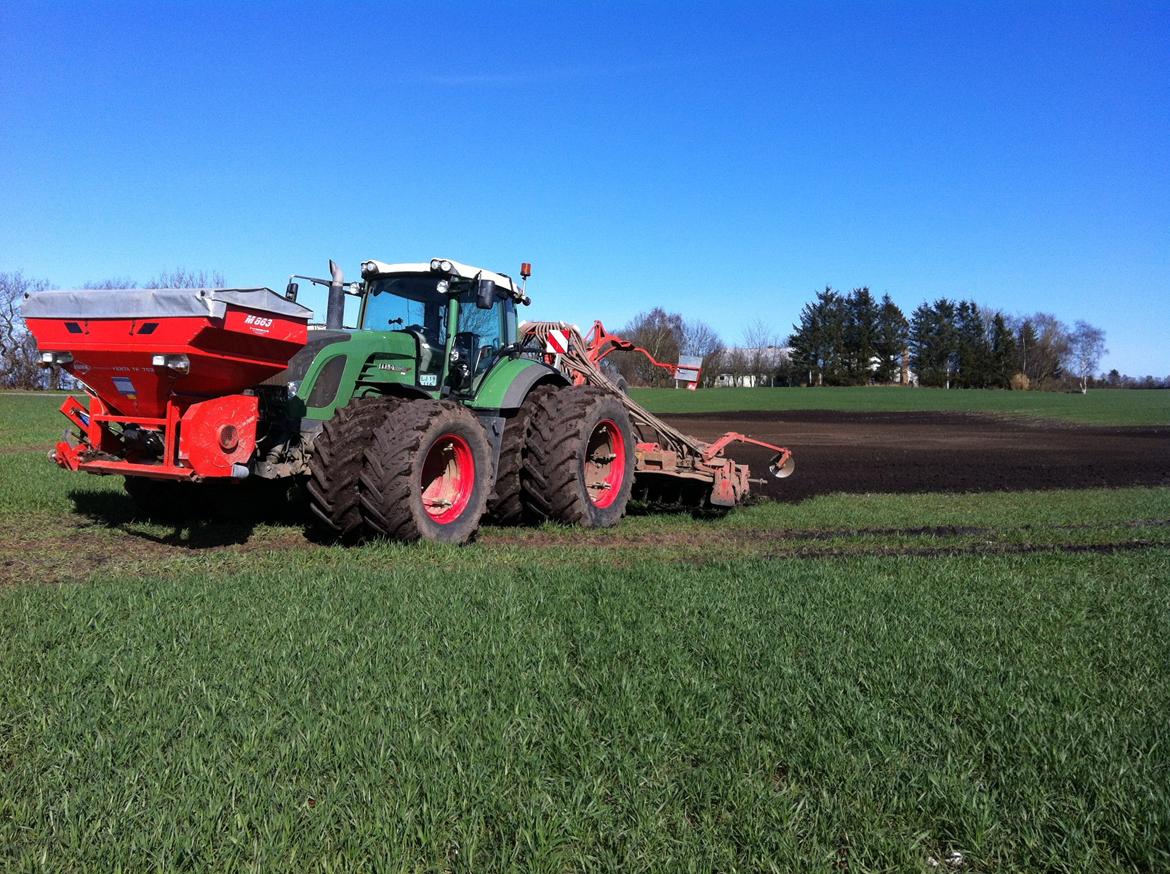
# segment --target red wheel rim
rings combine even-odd
[[[617,423],[610,419],[604,419],[595,426],[588,440],[584,463],[584,474],[587,491],[591,501],[597,508],[606,508],[613,504],[617,498],[625,479],[626,468],[625,438]]]
[[[424,460],[421,479],[422,504],[431,520],[439,524],[449,524],[459,518],[467,507],[474,489],[475,479],[474,458],[470,447],[465,438],[450,433],[442,435],[433,443]]]

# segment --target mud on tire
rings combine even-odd
[[[358,487],[364,451],[371,442],[373,430],[402,401],[392,398],[364,398],[351,401],[324,424],[313,444],[308,485],[310,516],[307,532],[311,539],[323,542],[339,541],[346,543],[356,542],[364,537],[363,521],[359,508]]]
[[[389,539],[410,542],[423,539],[456,544],[468,543],[477,533],[491,487],[493,475],[490,445],[482,426],[471,412],[451,402],[419,400],[405,402],[376,425],[372,441],[364,455],[359,489],[362,517],[369,530]]]
[[[586,527],[606,527],[617,523],[625,513],[634,478],[635,435],[626,408],[619,398],[597,387],[581,386],[560,389],[542,397],[533,417],[528,452],[525,458],[522,485],[527,503],[538,517]]]
[[[527,455],[531,434],[532,418],[542,400],[560,388],[555,386],[539,386],[530,392],[517,412],[505,425],[492,495],[488,501],[487,512],[491,521],[500,524],[518,524],[534,519],[522,487],[523,463]]]

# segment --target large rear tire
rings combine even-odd
[[[450,402],[420,400],[404,403],[376,426],[372,443],[365,452],[360,482],[361,513],[368,529],[385,538],[408,542],[427,540],[461,545],[472,540],[478,530],[492,484],[491,450],[482,425],[469,410]]]
[[[529,448],[524,463],[522,485],[528,504],[539,517],[568,524],[590,527],[607,527],[616,524],[624,515],[633,484],[635,464],[635,435],[626,409],[620,398],[591,385],[561,389],[543,397],[533,415]]]
[[[503,433],[493,492],[488,502],[487,513],[492,522],[504,525],[515,525],[529,520],[533,517],[522,488],[523,467],[531,437],[532,418],[542,400],[550,394],[559,390],[560,386],[539,386],[530,392],[515,415],[507,421]]]
[[[308,533],[311,538],[320,542],[354,543],[362,539],[365,533],[359,506],[358,487],[364,450],[371,444],[374,429],[401,401],[394,398],[363,398],[354,400],[340,409],[324,425],[313,443],[308,487],[310,514]]]

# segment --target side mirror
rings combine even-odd
[[[286,287],[285,298],[290,301],[295,302],[297,298],[299,287],[298,283],[290,281]]]
[[[480,309],[491,309],[494,305],[496,297],[496,283],[492,280],[478,279],[476,287],[476,306]]]

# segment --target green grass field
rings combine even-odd
[[[742,411],[835,410],[854,412],[892,412],[921,411],[1023,416],[1101,425],[1170,425],[1170,390],[1090,390],[1088,394],[1047,392],[1018,392],[995,390],[908,389],[893,387],[836,387],[832,388],[732,388],[691,391],[668,389],[633,389],[633,398],[657,413],[696,413]]]
[[[795,505],[759,504],[715,520],[640,515],[604,532],[485,528],[478,544],[462,549],[379,544],[348,549],[309,545],[293,517],[232,502],[227,519],[171,528],[140,519],[115,480],[64,474],[43,458],[62,426],[51,398],[0,397],[0,870],[350,870],[776,870],[1148,871],[1170,867],[1170,488],[978,495],[830,496]]]

